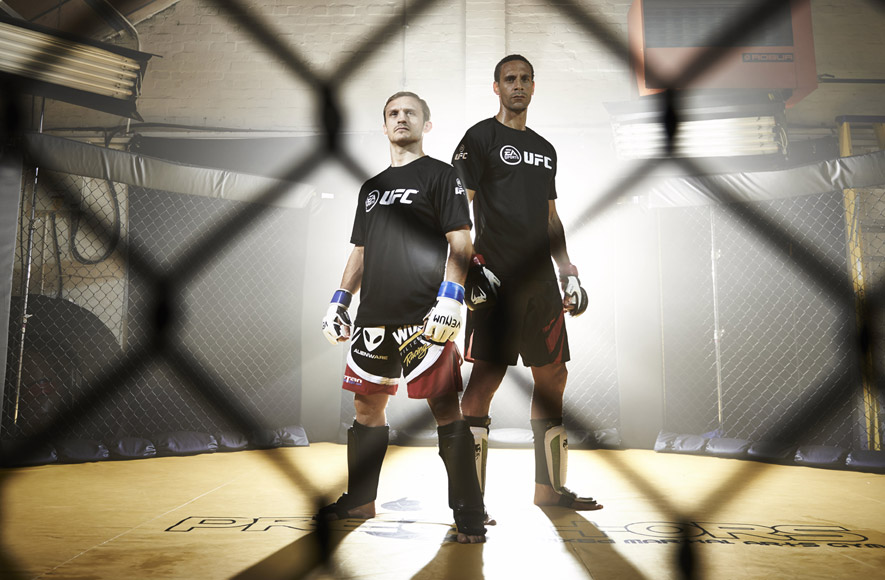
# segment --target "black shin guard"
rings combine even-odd
[[[555,482],[551,481],[550,469],[548,465],[548,456],[550,452],[546,447],[547,432],[552,429],[562,427],[562,418],[540,419],[531,419],[531,423],[533,434],[535,462],[535,482],[539,484],[550,485],[557,489],[557,483],[561,486],[563,482]],[[559,468],[558,464],[555,467],[557,474],[557,479],[559,479],[558,474]],[[558,463],[559,457],[556,458]]]
[[[354,421],[353,425],[348,431],[347,452],[348,474],[348,488],[347,499],[348,507],[355,507],[369,503],[376,499],[381,468],[386,452],[389,440],[389,426],[369,427]]]
[[[483,499],[476,473],[476,468],[473,436],[466,421],[460,420],[438,428],[439,452],[448,474],[449,505],[453,511],[458,531],[468,535],[485,535]]]

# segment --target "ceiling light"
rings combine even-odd
[[[136,110],[136,103],[147,64],[152,55],[51,30],[40,26],[0,17],[0,80],[23,93],[40,95],[123,116],[141,119]]]

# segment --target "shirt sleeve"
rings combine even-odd
[[[552,157],[554,161],[553,166],[553,175],[551,176],[550,183],[548,191],[548,200],[553,200],[557,199],[557,194],[555,182],[558,165],[558,159],[556,154],[555,149],[552,149]]]
[[[483,140],[478,130],[473,128],[467,131],[453,154],[452,164],[464,187],[476,191],[482,178],[484,167],[484,159],[485,150]]]
[[[364,184],[358,196],[358,198],[350,242],[357,246],[365,246],[365,224],[366,188]]]
[[[446,233],[463,227],[472,225],[470,218],[466,191],[460,179],[452,167],[443,164],[444,169],[439,174],[435,189],[436,193],[435,197],[436,201],[438,218],[441,230]]]

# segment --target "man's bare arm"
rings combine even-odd
[[[340,288],[346,290],[352,294],[358,292],[361,286],[364,264],[364,246],[354,246],[346,264],[341,283]]]
[[[449,245],[449,255],[447,261],[445,279],[459,284],[464,287],[467,272],[474,250],[468,225],[463,227],[464,228],[451,231],[446,234]]]
[[[550,241],[551,253],[554,260],[560,269],[570,264],[571,262],[567,252],[564,228],[556,210],[555,200],[548,200],[548,236]]]

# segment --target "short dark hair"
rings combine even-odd
[[[430,121],[430,109],[427,103],[415,93],[408,91],[399,91],[388,98],[383,108],[383,118],[386,119],[386,110],[391,101],[401,97],[410,97],[416,99],[420,104],[425,122]]]
[[[529,66],[533,81],[534,79],[534,70],[532,64],[524,56],[517,54],[513,54],[506,56],[498,62],[494,70],[494,82],[500,82],[501,69],[503,64],[514,61],[520,61],[524,62]]]

